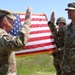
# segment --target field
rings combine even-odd
[[[40,54],[36,55],[29,55],[31,56],[18,57],[16,58],[17,62],[17,69],[18,75],[55,75],[55,69],[52,62],[53,60],[51,55],[47,54]]]

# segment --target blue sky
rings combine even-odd
[[[1,0],[0,3],[0,8],[3,9],[11,10],[15,12],[25,12],[28,6],[30,6],[32,8],[32,12],[35,13],[39,13],[37,14],[41,13],[45,13],[49,21],[49,19],[52,11],[56,12],[55,13],[55,19],[59,18],[57,17],[62,17],[66,18],[68,24],[70,21],[69,19],[68,21],[67,11],[65,11],[65,7],[66,8],[68,3],[73,2],[75,1],[75,0]]]

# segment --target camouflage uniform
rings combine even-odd
[[[62,65],[62,72],[63,70],[62,75],[75,75],[75,25],[72,25],[72,22],[67,28],[65,33],[65,37],[64,41],[65,39],[64,46],[64,55]]]
[[[28,40],[29,33],[31,21],[30,18],[31,14],[30,16],[29,14],[25,16],[29,18],[26,18],[26,20],[22,27],[22,28],[19,33],[17,37],[15,38],[7,33],[6,31],[0,28],[0,75],[17,75],[16,66],[15,55],[14,51],[22,50]],[[0,16],[2,11],[2,14],[4,12],[5,13],[8,11],[0,10]]]
[[[64,52],[62,66],[62,74],[60,75],[75,75],[75,2],[71,2],[73,3],[69,3],[67,8],[65,10],[69,11],[68,12],[68,18],[71,19],[72,22],[68,25],[65,31],[64,42]]]
[[[56,69],[56,71],[57,75],[60,75],[61,73],[61,66],[60,68],[61,64],[63,55],[63,51],[64,41],[64,33],[66,26],[65,26],[61,28],[57,31],[57,29],[56,29],[54,24],[51,24],[49,21],[48,23],[49,27],[52,32],[53,36],[54,34],[54,39],[56,44],[58,48],[58,52],[56,54],[55,52],[51,55],[53,55],[53,63]]]
[[[54,60],[56,60],[55,62],[57,61],[57,62],[60,62],[60,65],[61,67],[60,67],[62,72],[61,72],[61,75],[75,75],[75,25],[72,25],[72,23],[62,28],[62,29],[59,30],[58,32],[60,32],[61,35],[62,36],[61,39],[59,40],[59,38],[58,37],[56,38],[56,35],[54,35],[55,41],[59,49],[61,49],[61,51],[60,52],[62,52],[63,54],[59,53],[59,50],[58,50],[58,53],[55,53],[53,55],[54,56]],[[49,28],[52,30],[52,27]],[[53,34],[57,32],[53,32]],[[56,30],[53,28],[53,30]],[[63,58],[62,58],[62,55],[63,55]],[[58,36],[60,36],[58,35]],[[62,40],[60,41],[60,40]],[[61,45],[59,46],[59,45]],[[50,25],[49,25],[50,26]],[[53,26],[53,25],[52,26]],[[63,30],[64,29],[64,30]],[[62,34],[63,33],[63,34]],[[57,42],[56,41],[57,41]],[[59,43],[60,43],[60,44]],[[56,59],[57,59],[57,60]],[[57,67],[57,66],[56,66]]]

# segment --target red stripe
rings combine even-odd
[[[25,21],[25,18],[20,18],[21,21]]]
[[[43,14],[32,14],[32,16],[46,16]]]
[[[32,18],[31,22],[32,21],[46,21],[46,18]]]
[[[46,19],[44,18],[32,18],[31,21],[46,21]],[[25,21],[25,18],[20,18],[21,21]]]
[[[41,47],[48,46],[55,44],[54,42],[46,42],[48,43],[39,44],[26,46],[24,48],[25,50],[28,49]]]
[[[46,24],[31,24],[30,28],[31,27],[32,28],[43,27],[48,27],[48,25]]]
[[[44,37],[39,37],[33,38],[29,38],[28,42],[37,41],[41,40],[40,41],[42,40],[51,39],[54,37],[52,36],[42,36]]]
[[[30,35],[33,34],[45,33],[50,33],[52,31],[48,30],[40,30],[38,31],[32,31],[31,30]]]

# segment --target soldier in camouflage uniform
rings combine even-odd
[[[8,12],[10,11],[0,9],[0,75],[17,75],[17,74],[16,70],[17,72],[16,67],[15,55],[14,51],[22,50],[26,43],[27,43],[29,34],[30,27],[31,21],[31,8],[28,8],[26,12],[26,18],[24,24],[23,24],[21,29],[17,37],[15,38],[6,32],[9,32],[12,28],[13,22],[14,24],[13,20],[16,19],[14,15],[13,16],[12,12]]]
[[[62,65],[62,74],[60,75],[75,75],[75,2],[71,3],[69,3],[68,6],[68,8],[64,9],[68,11],[68,18],[71,19],[71,23],[67,26],[65,33],[64,40],[64,53]]]
[[[61,65],[63,54],[63,49],[62,48],[64,44],[64,40],[63,37],[64,39],[63,35],[64,37],[63,29],[64,31],[63,26],[67,25],[66,24],[66,20],[62,17],[59,17],[56,22],[56,23],[58,26],[59,27],[57,31],[57,29],[54,24],[55,19],[54,16],[54,12],[52,12],[50,21],[48,23],[50,29],[51,29],[53,36],[54,34],[54,39],[56,44],[58,48],[58,52],[55,52],[51,55],[53,55],[53,64],[55,67],[56,71],[56,75],[61,75]],[[62,31],[61,32],[61,30],[62,30]],[[61,42],[62,42],[62,43],[61,44]]]

